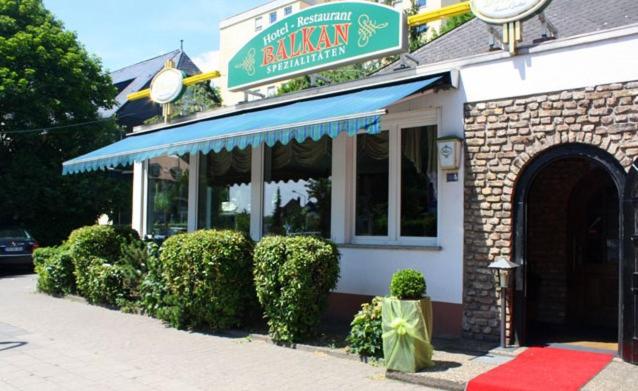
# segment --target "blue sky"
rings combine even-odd
[[[218,28],[220,20],[265,3],[266,0],[198,0],[163,1],[139,0],[44,0],[45,6],[54,13],[57,18],[63,21],[67,29],[74,31],[89,52],[101,58],[105,67],[111,71],[158,55],[179,48],[180,39],[184,39],[184,51],[205,71],[214,69],[216,65],[216,52],[219,46]]]

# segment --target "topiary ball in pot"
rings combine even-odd
[[[390,295],[402,300],[420,300],[426,295],[426,284],[425,279],[422,273],[412,269],[406,269],[397,272],[393,275],[390,286]]]
[[[407,269],[396,272],[393,276],[390,286],[391,297],[385,298],[382,307],[382,318],[384,363],[388,369],[404,372],[415,372],[434,365],[432,360],[433,348],[431,344],[432,326],[433,321],[432,312],[432,304],[430,298],[425,297],[426,285],[423,274],[415,270]]]

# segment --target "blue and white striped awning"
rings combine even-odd
[[[70,174],[126,165],[160,156],[215,152],[237,148],[243,149],[249,146],[264,143],[271,146],[278,142],[285,144],[294,139],[300,142],[308,138],[317,140],[326,134],[335,139],[342,131],[354,136],[361,128],[369,133],[378,133],[380,129],[380,118],[385,112],[384,108],[408,96],[431,86],[441,78],[437,76],[431,78],[402,84],[368,89],[339,95],[301,101],[287,104],[277,107],[258,110],[176,126],[148,133],[132,134],[120,141],[63,163],[63,174]]]

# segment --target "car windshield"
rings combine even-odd
[[[30,239],[31,237],[28,233],[28,232],[22,229],[16,228],[0,228],[0,238],[25,239]]]

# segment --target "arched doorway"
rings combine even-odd
[[[515,231],[514,260],[523,266],[517,271],[514,311],[515,336],[520,344],[546,344],[561,343],[578,344],[592,348],[619,350],[618,343],[622,343],[621,288],[623,253],[622,201],[626,175],[617,160],[604,151],[591,146],[580,144],[566,144],[549,149],[538,156],[528,165],[518,179],[515,194],[514,216]]]

